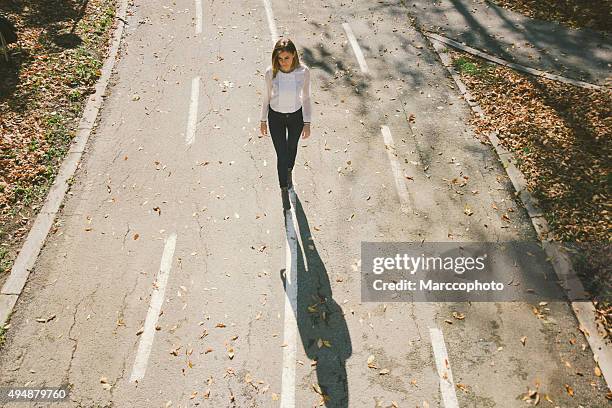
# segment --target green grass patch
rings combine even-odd
[[[44,160],[44,164],[52,164],[64,157],[70,143],[72,137],[67,127],[68,119],[64,115],[53,112],[46,119],[47,128],[45,132],[45,139],[48,143],[49,147],[45,152],[43,156]]]
[[[77,61],[74,72],[74,79],[76,83],[88,86],[94,85],[101,73],[100,68],[102,67],[103,63],[94,56],[84,47],[79,47],[75,55]]]
[[[8,249],[2,246],[0,246],[0,275],[4,274],[9,272],[11,267],[12,267],[12,260],[9,258]]]
[[[5,337],[7,330],[7,328],[6,330],[3,324],[1,327],[0,325],[0,347],[2,347],[4,345],[5,341]]]
[[[14,190],[14,202],[20,202],[22,205],[29,206],[36,202],[44,199],[49,187],[47,182],[40,184],[30,184],[26,183],[18,182]]]
[[[81,100],[82,100],[83,94],[82,92],[76,89],[70,92],[68,96],[69,96],[69,100],[72,102],[77,102]]]
[[[5,344],[6,340],[6,334],[8,331],[8,327],[12,314],[12,312],[10,312],[7,317],[6,322],[5,322],[1,325],[0,326],[0,348]]]
[[[79,31],[84,32],[83,41],[86,46],[97,42],[97,37],[105,33],[112,25],[115,14],[114,6],[108,6],[102,15],[94,20],[86,19],[80,21],[78,25]]]
[[[477,76],[482,76],[489,73],[493,67],[489,64],[478,62],[462,56],[454,60],[453,63],[455,69],[462,74],[472,75]]]

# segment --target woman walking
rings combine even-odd
[[[272,54],[272,65],[267,67],[265,74],[265,85],[260,127],[262,135],[266,135],[269,129],[277,156],[277,169],[282,201],[284,210],[289,210],[291,206],[287,189],[292,189],[292,172],[296,159],[298,143],[300,135],[305,139],[310,136],[311,107],[310,92],[310,69],[300,61],[294,44],[289,38],[280,38],[275,45]]]

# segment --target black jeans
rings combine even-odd
[[[285,113],[277,112],[269,108],[268,115],[268,128],[276,151],[277,159],[277,168],[279,183],[280,187],[287,187],[288,183],[288,169],[294,166],[297,153],[298,142],[304,126],[302,112],[302,107],[293,113]]]

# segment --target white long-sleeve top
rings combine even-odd
[[[261,121],[267,121],[268,107],[271,107],[275,111],[285,113],[290,113],[299,110],[302,106],[302,114],[304,123],[310,123],[311,119],[311,104],[310,69],[305,65],[300,63],[293,71],[286,73],[279,70],[275,78],[272,78],[272,66],[268,66],[265,73],[265,81],[261,114]]]

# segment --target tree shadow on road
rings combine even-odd
[[[297,276],[297,301],[292,305],[296,318],[298,329],[304,350],[308,358],[316,362],[317,382],[325,402],[325,407],[349,408],[348,383],[346,369],[346,360],[352,355],[352,347],[347,325],[341,308],[333,298],[328,273],[311,237],[308,221],[299,198],[295,195],[294,205],[300,240],[296,240]],[[285,213],[285,220],[289,226],[292,222],[292,214]],[[282,273],[281,277],[286,290],[288,285]],[[288,228],[290,236],[293,228]]]
[[[607,56],[610,51],[608,44],[607,35],[588,29],[572,30],[565,28],[557,23],[535,20],[527,17],[515,19],[505,9],[489,3],[486,8],[491,10],[493,27],[481,18],[477,18],[471,9],[470,3],[460,0],[450,0],[443,6],[435,6],[431,11],[432,15],[423,21],[422,29],[426,29],[434,21],[447,22],[446,10],[461,17],[463,22],[437,27],[441,34],[473,47],[481,49],[505,60],[586,81],[597,82],[604,79],[596,76],[597,71],[605,76],[605,69],[609,62]],[[590,44],[599,43],[600,55],[595,55],[583,44]],[[535,49],[531,52],[520,52],[520,48],[525,48],[525,44]],[[509,38],[507,33],[512,33],[516,37]],[[516,52],[511,50],[518,46]],[[506,33],[505,37],[500,35]]]

